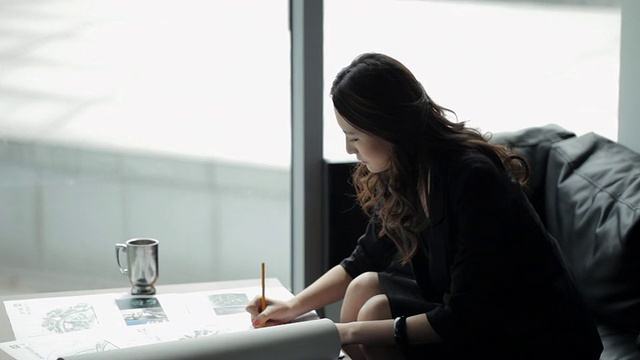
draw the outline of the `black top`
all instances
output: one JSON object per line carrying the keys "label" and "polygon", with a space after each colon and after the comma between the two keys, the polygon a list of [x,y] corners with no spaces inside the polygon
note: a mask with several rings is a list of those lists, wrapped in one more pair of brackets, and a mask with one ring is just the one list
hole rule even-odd
{"label": "black top", "polygon": [[[411,262],[415,279],[425,300],[439,304],[426,314],[434,330],[454,349],[465,356],[490,355],[492,359],[598,359],[603,348],[597,330],[575,286],[556,241],[549,235],[518,184],[507,175],[501,165],[496,165],[488,157],[472,151],[456,156],[448,155],[441,168],[432,168],[429,201],[430,225],[422,236],[418,252]],[[377,227],[371,222],[351,256],[340,263],[353,278],[366,271],[385,271],[392,261],[395,250],[393,243],[387,238],[377,238]]]}

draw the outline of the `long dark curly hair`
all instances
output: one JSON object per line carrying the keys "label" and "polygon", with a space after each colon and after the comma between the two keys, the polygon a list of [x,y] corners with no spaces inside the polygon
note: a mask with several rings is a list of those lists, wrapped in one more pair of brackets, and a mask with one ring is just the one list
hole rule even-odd
{"label": "long dark curly hair", "polygon": [[391,144],[392,152],[389,169],[379,173],[371,173],[364,164],[357,164],[353,171],[352,179],[356,192],[357,201],[365,213],[380,224],[379,236],[389,236],[397,246],[404,262],[409,261],[417,251],[419,235],[428,225],[429,220],[424,208],[423,199],[427,199],[428,173],[442,164],[447,155],[466,149],[473,149],[487,155],[524,187],[529,176],[529,168],[526,160],[502,146],[490,143],[487,137],[476,129],[465,126],[465,122],[451,121],[445,116],[454,112],[433,102],[417,79],[402,63],[386,55],[377,53],[365,53],[356,58],[338,73],[332,85],[330,93],[335,109],[350,124],[361,131],[383,139]]}

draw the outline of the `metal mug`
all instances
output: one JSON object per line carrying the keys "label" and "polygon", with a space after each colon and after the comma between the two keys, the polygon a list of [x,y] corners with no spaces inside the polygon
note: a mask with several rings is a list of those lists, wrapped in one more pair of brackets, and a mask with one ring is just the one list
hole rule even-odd
{"label": "metal mug", "polygon": [[[158,250],[159,240],[148,238],[134,238],[125,242],[125,244],[115,244],[117,264],[122,274],[128,276],[129,280],[132,285],[131,292],[132,295],[152,295],[156,293],[155,284],[158,278]],[[127,268],[123,268],[120,261],[120,251],[127,253]]]}

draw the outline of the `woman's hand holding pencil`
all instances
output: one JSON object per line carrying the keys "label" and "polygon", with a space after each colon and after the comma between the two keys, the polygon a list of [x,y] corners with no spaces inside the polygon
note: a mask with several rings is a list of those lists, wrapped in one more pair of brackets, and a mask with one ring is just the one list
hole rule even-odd
{"label": "woman's hand holding pencil", "polygon": [[271,299],[267,299],[265,295],[266,291],[265,263],[262,263],[261,270],[261,295],[255,297],[245,309],[251,314],[251,319],[253,327],[260,327],[276,325],[292,321],[297,316],[289,303],[285,301]]}

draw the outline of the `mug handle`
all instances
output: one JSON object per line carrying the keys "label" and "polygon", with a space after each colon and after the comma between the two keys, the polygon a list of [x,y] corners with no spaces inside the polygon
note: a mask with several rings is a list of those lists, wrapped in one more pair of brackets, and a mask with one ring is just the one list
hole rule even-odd
{"label": "mug handle", "polygon": [[126,253],[127,249],[127,245],[125,244],[116,244],[116,258],[119,269],[121,273],[121,274],[126,275],[128,274],[128,269],[125,268],[123,269],[120,262],[120,252],[121,250]]}

